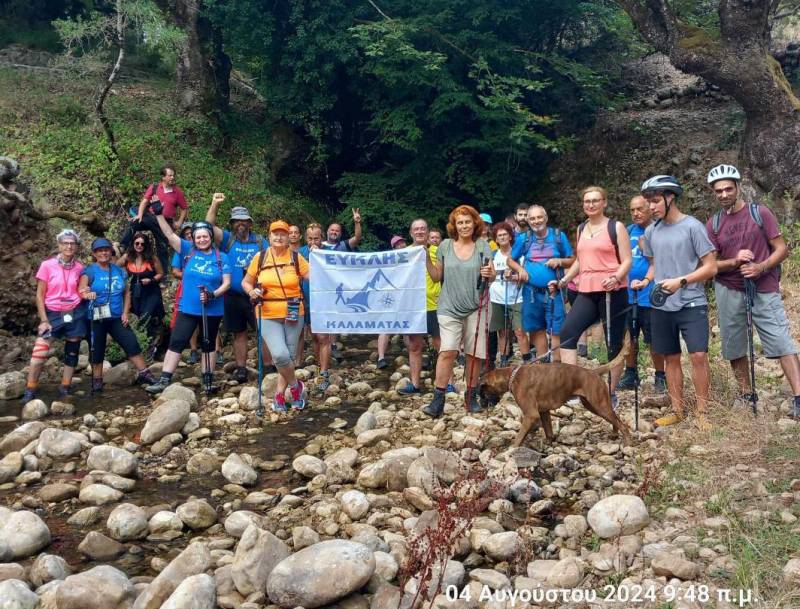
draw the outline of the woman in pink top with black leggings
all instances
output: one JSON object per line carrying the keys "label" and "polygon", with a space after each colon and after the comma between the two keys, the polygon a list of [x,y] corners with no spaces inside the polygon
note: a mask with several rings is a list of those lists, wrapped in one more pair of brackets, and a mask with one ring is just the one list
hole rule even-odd
{"label": "woman in pink top with black leggings", "polygon": [[[561,331],[561,362],[577,364],[577,341],[581,334],[599,320],[606,326],[606,294],[610,293],[610,342],[607,346],[609,360],[613,359],[622,348],[626,329],[625,314],[628,306],[627,287],[627,277],[632,261],[630,239],[625,227],[621,222],[611,220],[604,214],[607,203],[606,191],[600,186],[589,186],[582,191],[583,209],[587,219],[578,230],[576,241],[577,259],[557,284],[558,288],[565,286],[575,277],[579,278],[578,295],[564,322]],[[611,387],[615,387],[622,372],[622,363],[611,372]],[[612,243],[610,225],[615,221],[617,246]],[[616,405],[616,397],[612,392],[612,401]],[[607,328],[604,337],[609,334]]]}

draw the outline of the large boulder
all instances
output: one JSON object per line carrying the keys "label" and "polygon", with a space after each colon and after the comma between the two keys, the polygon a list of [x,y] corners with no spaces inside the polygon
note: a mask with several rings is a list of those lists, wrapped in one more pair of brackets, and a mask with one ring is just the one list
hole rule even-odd
{"label": "large boulder", "polygon": [[46,425],[38,421],[33,421],[24,424],[10,432],[0,441],[0,455],[5,455],[10,452],[20,450],[39,437],[42,431],[46,430]]}
{"label": "large boulder", "polygon": [[647,508],[640,497],[632,495],[613,495],[596,502],[589,511],[587,517],[588,522],[593,531],[600,537],[606,539],[612,538],[622,535],[634,534],[648,525],[650,520]]}
{"label": "large boulder", "polygon": [[51,581],[62,580],[71,574],[71,569],[68,564],[62,557],[48,554],[40,554],[36,559],[30,568],[28,577],[35,587],[39,587]]}
{"label": "large boulder", "polygon": [[13,400],[21,397],[24,393],[26,386],[26,377],[21,371],[12,371],[0,374],[0,400]]}
{"label": "large boulder", "polygon": [[26,403],[23,407],[21,414],[22,420],[29,421],[44,419],[49,413],[49,409],[43,401],[38,399],[33,399]]}
{"label": "large boulder", "polygon": [[123,476],[135,476],[138,468],[138,458],[127,450],[106,444],[92,447],[87,458],[87,468],[90,470],[100,470]]}
{"label": "large boulder", "polygon": [[217,609],[216,583],[213,577],[206,574],[199,574],[187,578],[177,587],[160,609]]}
{"label": "large boulder", "polygon": [[4,581],[0,581],[0,609],[36,609],[39,601],[37,594],[31,591],[25,583],[18,579],[9,579]]}
{"label": "large boulder", "polygon": [[222,474],[225,479],[234,484],[250,486],[256,483],[258,475],[255,469],[245,461],[242,457],[235,453],[231,453],[223,463],[221,469]]}
{"label": "large boulder", "polygon": [[103,375],[104,381],[106,384],[118,386],[129,386],[135,383],[137,375],[137,371],[130,361],[125,361],[104,371]]}
{"label": "large boulder", "polygon": [[197,407],[197,397],[195,391],[190,388],[177,383],[173,383],[166,388],[159,396],[155,403],[157,405],[167,401],[176,399],[188,402],[192,411],[195,411]]}
{"label": "large boulder", "polygon": [[14,559],[24,558],[35,554],[50,543],[51,538],[49,529],[39,516],[32,512],[23,510],[12,512],[6,508],[0,508],[0,539],[4,539]]}
{"label": "large boulder", "polygon": [[151,444],[169,434],[179,432],[188,420],[190,412],[190,402],[180,399],[170,399],[157,406],[149,416],[141,433],[140,437],[142,444]]}
{"label": "large boulder", "polygon": [[39,436],[36,450],[36,454],[39,458],[46,457],[50,457],[56,459],[64,459],[74,457],[81,453],[82,443],[86,438],[80,434],[66,430],[53,428],[46,428]]}
{"label": "large boulder", "polygon": [[231,575],[236,588],[244,597],[256,592],[261,592],[265,591],[267,580],[275,566],[281,561],[290,555],[290,550],[286,544],[268,531],[261,529],[252,524],[245,530],[238,544],[231,567]]}
{"label": "large boulder", "polygon": [[204,529],[213,525],[217,520],[217,515],[215,510],[208,502],[203,499],[195,499],[186,502],[177,508],[176,513],[187,526],[192,529]]}
{"label": "large boulder", "polygon": [[79,500],[83,503],[88,503],[97,506],[115,502],[122,498],[124,493],[104,484],[89,484],[80,489]]}
{"label": "large boulder", "polygon": [[248,510],[239,510],[231,513],[225,520],[224,526],[227,533],[233,537],[239,538],[243,535],[245,530],[252,524],[259,528],[265,521],[265,516]]}
{"label": "large boulder", "polygon": [[122,504],[114,508],[108,517],[106,525],[109,531],[111,537],[119,541],[127,541],[144,538],[148,533],[148,520],[145,511],[140,507],[133,504]]}
{"label": "large boulder", "polygon": [[132,609],[160,609],[161,605],[169,598],[182,582],[192,576],[203,573],[213,565],[213,559],[205,543],[193,542],[164,568],[161,572],[139,596]]}
{"label": "large boulder", "polygon": [[376,565],[372,551],[364,545],[345,540],[328,540],[305,548],[285,559],[276,565],[268,579],[267,592],[271,601],[285,608],[301,606],[307,609],[313,609],[327,605],[356,591],[366,584],[374,573]]}
{"label": "large boulder", "polygon": [[102,565],[80,573],[67,577],[58,588],[56,595],[57,609],[130,609],[136,597],[136,590],[125,574],[112,566]]}
{"label": "large boulder", "polygon": [[99,561],[107,561],[112,560],[125,552],[125,547],[118,542],[96,531],[91,531],[85,537],[78,546],[78,551],[91,559]]}

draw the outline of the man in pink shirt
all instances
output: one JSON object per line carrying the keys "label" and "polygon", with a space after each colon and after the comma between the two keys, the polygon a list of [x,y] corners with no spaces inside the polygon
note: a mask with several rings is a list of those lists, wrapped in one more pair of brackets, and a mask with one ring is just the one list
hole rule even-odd
{"label": "man in pink shirt", "polygon": [[24,403],[34,399],[39,377],[49,354],[50,346],[54,338],[65,338],[62,381],[58,391],[59,397],[64,397],[69,394],[75,367],[77,366],[81,340],[87,335],[86,307],[78,291],[78,282],[84,267],[77,259],[79,240],[78,234],[69,228],[58,233],[58,255],[41,263],[36,275],[37,282],[36,303],[40,322],[37,328],[37,336],[32,352],[26,390],[23,396]]}

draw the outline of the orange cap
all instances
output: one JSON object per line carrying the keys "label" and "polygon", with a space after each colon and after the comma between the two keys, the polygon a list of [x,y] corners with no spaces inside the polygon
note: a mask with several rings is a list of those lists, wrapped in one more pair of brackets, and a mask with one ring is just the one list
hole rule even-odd
{"label": "orange cap", "polygon": [[287,232],[289,231],[289,226],[287,222],[283,220],[276,220],[270,224],[269,231],[271,232],[281,230]]}

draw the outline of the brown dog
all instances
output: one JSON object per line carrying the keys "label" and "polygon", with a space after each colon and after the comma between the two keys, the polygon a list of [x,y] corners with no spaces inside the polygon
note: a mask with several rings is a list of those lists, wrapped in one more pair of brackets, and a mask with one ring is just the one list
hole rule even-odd
{"label": "brown dog", "polygon": [[607,384],[600,376],[621,363],[627,352],[629,342],[626,337],[625,345],[618,355],[609,363],[594,369],[588,369],[575,365],[559,363],[527,365],[494,369],[483,375],[479,391],[483,404],[496,404],[506,391],[511,391],[523,414],[520,430],[512,444],[519,447],[530,430],[541,423],[547,440],[552,443],[554,439],[550,411],[557,409],[572,397],[577,397],[588,410],[608,421],[627,443],[631,438],[626,424],[618,418],[612,407]]}

